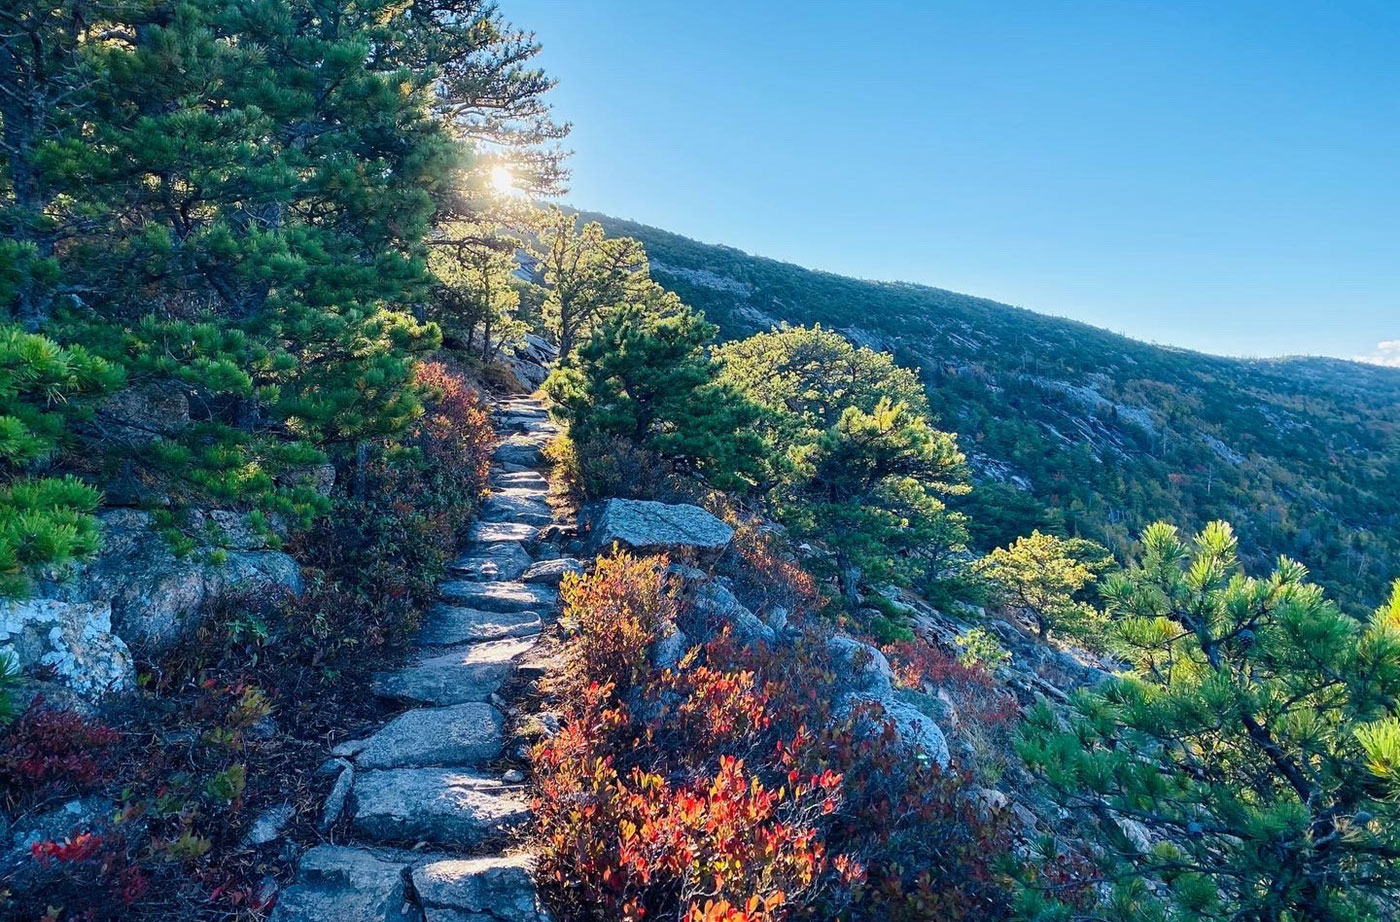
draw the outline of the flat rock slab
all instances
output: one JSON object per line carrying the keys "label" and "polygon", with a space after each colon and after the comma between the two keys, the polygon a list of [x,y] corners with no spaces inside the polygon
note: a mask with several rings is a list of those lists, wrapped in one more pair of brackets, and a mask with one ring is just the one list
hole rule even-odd
{"label": "flat rock slab", "polygon": [[433,646],[446,646],[534,635],[542,631],[542,618],[535,611],[494,612],[438,602],[427,614],[417,637],[418,644]]}
{"label": "flat rock slab", "polygon": [[525,400],[508,400],[498,403],[495,412],[498,417],[521,416],[527,416],[539,418],[546,418],[548,413],[541,402],[527,399]]}
{"label": "flat rock slab", "polygon": [[406,864],[379,858],[366,850],[332,845],[320,845],[303,854],[298,865],[297,882],[281,894],[269,922],[409,922],[417,913],[406,902]]}
{"label": "flat rock slab", "polygon": [[506,489],[493,492],[481,506],[480,514],[483,521],[516,522],[542,526],[553,522],[553,512],[540,493],[517,489]]}
{"label": "flat rock slab", "polygon": [[547,433],[552,434],[559,431],[558,426],[544,416],[514,413],[510,415],[500,417],[497,426],[502,431],[520,431],[530,433]]}
{"label": "flat rock slab", "polygon": [[570,573],[580,575],[584,574],[584,566],[580,561],[574,558],[557,558],[548,560],[542,560],[529,566],[519,577],[524,583],[535,583],[558,586],[565,574]]}
{"label": "flat rock slab", "polygon": [[395,718],[370,738],[366,746],[355,758],[359,769],[380,769],[445,765],[460,766],[473,765],[496,758],[503,749],[504,717],[490,704],[474,702],[439,708],[425,708],[409,711]]}
{"label": "flat rock slab", "polygon": [[515,670],[514,660],[534,647],[534,640],[513,639],[474,644],[427,658],[414,665],[375,677],[374,690],[381,696],[406,701],[441,706],[487,700]]}
{"label": "flat rock slab", "polygon": [[642,500],[612,499],[605,504],[594,529],[592,543],[597,550],[605,550],[615,543],[639,553],[690,552],[706,560],[717,559],[728,546],[733,536],[732,528],[702,508],[688,504],[671,504]]}
{"label": "flat rock slab", "polygon": [[536,539],[540,530],[537,526],[521,523],[497,522],[489,522],[477,521],[471,528],[468,535],[470,541],[484,544],[498,542],[530,542]]}
{"label": "flat rock slab", "polygon": [[447,859],[426,862],[414,868],[412,879],[426,918],[426,922],[463,922],[477,919],[504,922],[540,922],[545,916],[539,904],[533,877],[533,862],[528,854],[515,856],[468,859]]}
{"label": "flat rock slab", "polygon": [[547,491],[549,486],[547,478],[542,474],[536,471],[515,472],[493,471],[489,479],[493,488],[520,488]]}
{"label": "flat rock slab", "polygon": [[557,603],[557,592],[553,589],[542,585],[508,581],[490,581],[478,582],[459,580],[439,584],[439,594],[446,601],[485,610],[502,612],[551,609]]}
{"label": "flat rock slab", "polygon": [[454,574],[469,580],[515,580],[532,564],[532,559],[518,542],[505,541],[482,545],[453,561],[448,567]]}
{"label": "flat rock slab", "polygon": [[501,440],[493,453],[493,458],[500,463],[533,466],[541,464],[542,460],[540,452],[545,440],[537,436],[521,434],[513,434]]}
{"label": "flat rock slab", "polygon": [[357,779],[354,791],[354,810],[351,823],[355,832],[372,840],[387,842],[422,842],[469,847],[501,837],[507,830],[529,818],[526,797],[495,778],[460,770],[440,768],[407,768],[364,772]]}

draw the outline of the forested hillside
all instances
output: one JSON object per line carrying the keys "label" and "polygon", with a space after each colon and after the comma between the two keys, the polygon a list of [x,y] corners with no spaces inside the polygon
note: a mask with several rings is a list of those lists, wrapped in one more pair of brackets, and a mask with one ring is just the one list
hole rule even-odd
{"label": "forested hillside", "polygon": [[826,325],[921,369],[933,410],[945,426],[957,432],[981,484],[962,504],[970,514],[973,536],[984,549],[1004,543],[1038,520],[1101,541],[1123,556],[1143,526],[1162,518],[1191,528],[1221,517],[1237,525],[1246,558],[1257,564],[1284,553],[1304,561],[1318,580],[1359,611],[1375,607],[1400,566],[1400,370],[1322,358],[1235,359],[1146,344],[1090,326],[932,287],[860,280],[809,270],[602,215],[591,215],[614,233],[635,237],[645,245],[654,275],[720,326],[723,337],[741,337],[781,322]]}

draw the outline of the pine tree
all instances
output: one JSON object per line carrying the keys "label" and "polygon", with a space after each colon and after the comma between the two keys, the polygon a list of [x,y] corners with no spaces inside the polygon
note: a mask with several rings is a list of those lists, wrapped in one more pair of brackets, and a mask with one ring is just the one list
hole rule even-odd
{"label": "pine tree", "polygon": [[730,388],[717,383],[718,367],[709,350],[717,328],[653,283],[645,302],[622,306],[605,317],[595,331],[551,374],[544,387],[569,423],[571,436],[582,445],[595,444],[598,437],[619,437],[649,451],[680,470],[698,475],[719,487],[741,486],[756,468],[762,443],[749,429],[758,410]]}
{"label": "pine tree", "polygon": [[780,494],[789,518],[802,533],[829,541],[837,553],[838,575],[850,595],[862,580],[873,584],[892,579],[907,584],[942,568],[952,553],[965,547],[966,531],[960,516],[947,510],[943,498],[965,491],[964,459],[953,436],[933,428],[925,417],[886,397],[881,399],[870,413],[850,405],[812,447],[794,454],[796,475]]}
{"label": "pine tree", "polygon": [[521,341],[528,327],[518,315],[520,295],[514,274],[517,264],[514,257],[515,241],[499,229],[457,223],[444,228],[430,248],[428,263],[436,281],[431,317],[444,329],[444,343],[477,354],[484,363],[492,361],[506,344]]}
{"label": "pine tree", "polygon": [[976,567],[977,573],[989,582],[1001,603],[1018,608],[1031,615],[1042,640],[1047,638],[1052,628],[1074,636],[1081,636],[1087,631],[1094,630],[1098,620],[1093,610],[1076,598],[1077,594],[1094,580],[1094,572],[1076,558],[1074,545],[1063,539],[1037,530],[1005,547],[996,549],[980,560]]}
{"label": "pine tree", "polygon": [[539,190],[556,190],[563,177],[558,140],[568,128],[554,123],[542,95],[553,83],[529,64],[539,47],[481,0],[356,5],[290,0],[186,0],[171,4],[102,2],[8,7],[0,17],[0,68],[6,79],[0,188],[0,294],[13,317],[40,324],[61,343],[80,342],[126,370],[132,383],[156,382],[185,391],[198,414],[194,425],[141,446],[109,445],[111,466],[139,466],[177,500],[248,503],[301,517],[314,496],[285,477],[287,471],[325,454],[346,463],[366,447],[403,432],[422,409],[412,375],[416,358],[440,342],[436,325],[420,320],[435,288],[425,252],[434,224],[481,220],[480,203],[464,193],[491,158],[519,157],[522,181]]}
{"label": "pine tree", "polygon": [[561,356],[567,357],[583,335],[611,310],[624,304],[637,302],[645,295],[650,284],[645,253],[640,244],[631,238],[608,238],[599,224],[592,222],[579,226],[577,216],[552,207],[541,215],[536,231],[537,239],[534,254],[544,278],[546,293],[544,312],[546,323],[559,344]]}
{"label": "pine tree", "polygon": [[799,535],[829,542],[836,554],[838,577],[848,595],[854,595],[860,583],[893,579],[906,583],[945,574],[967,541],[965,517],[946,508],[946,499],[967,492],[965,463],[954,436],[934,428],[918,376],[895,363],[892,356],[852,344],[837,333],[817,327],[783,327],[721,346],[717,353],[724,366],[720,381],[733,387],[765,410],[757,428],[769,445],[766,488],[781,518]]}
{"label": "pine tree", "polygon": [[[1135,666],[1132,674],[1075,697],[1066,723],[1043,704],[1031,714],[1018,748],[1029,765],[1043,775],[1061,803],[1092,819],[1100,832],[1105,874],[1116,889],[1098,914],[1123,920],[1253,920],[1286,922],[1388,919],[1400,895],[1400,607],[1400,593],[1364,623],[1341,613],[1295,562],[1282,558],[1268,578],[1250,578],[1240,571],[1235,538],[1228,525],[1217,522],[1186,543],[1168,524],[1154,525],[1143,534],[1143,560],[1128,572],[1107,577],[1100,590],[1116,620],[1112,644]],[[1034,889],[1026,891],[1028,916],[1066,919],[1071,913]],[[1134,823],[1142,835],[1125,836]]]}

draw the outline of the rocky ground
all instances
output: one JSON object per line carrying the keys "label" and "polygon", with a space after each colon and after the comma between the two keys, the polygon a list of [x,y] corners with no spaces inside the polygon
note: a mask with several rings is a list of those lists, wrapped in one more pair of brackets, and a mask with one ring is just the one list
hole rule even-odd
{"label": "rocky ground", "polygon": [[542,406],[531,398],[508,398],[496,405],[497,428],[501,435],[491,476],[492,490],[466,548],[440,587],[441,600],[425,619],[410,663],[375,680],[377,694],[412,706],[367,738],[339,744],[322,769],[337,776],[320,820],[328,841],[307,851],[299,860],[296,883],[280,895],[272,922],[532,922],[546,917],[535,894],[531,857],[515,843],[530,814],[520,744],[511,744],[512,729],[523,722],[530,682],[549,668],[540,638],[557,613],[558,584],[564,573],[582,569],[578,561],[564,556],[559,540],[570,541],[572,525],[554,521],[540,450],[555,431]]}

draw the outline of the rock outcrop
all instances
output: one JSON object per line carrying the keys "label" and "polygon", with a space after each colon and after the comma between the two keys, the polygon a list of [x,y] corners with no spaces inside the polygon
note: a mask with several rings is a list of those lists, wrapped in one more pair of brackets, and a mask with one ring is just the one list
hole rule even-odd
{"label": "rock outcrop", "polygon": [[729,545],[733,537],[733,529],[713,515],[697,506],[686,504],[668,504],[645,500],[611,499],[603,505],[595,520],[591,538],[594,551],[606,550],[615,544],[632,551],[645,554],[664,553],[686,557],[691,556],[706,562],[716,560]]}
{"label": "rock outcrop", "polygon": [[131,653],[121,638],[112,633],[111,606],[105,602],[67,602],[51,598],[0,602],[0,654],[8,654],[19,669],[29,674],[43,672],[85,699],[95,700],[107,695],[130,690],[134,679],[134,667]]}
{"label": "rock outcrop", "polygon": [[179,555],[153,525],[150,513],[138,509],[114,508],[100,512],[103,546],[96,559],[76,567],[70,575],[40,584],[38,596],[65,602],[109,605],[112,630],[128,644],[158,652],[197,627],[219,600],[239,596],[269,599],[302,592],[300,568],[291,556],[265,546],[230,513],[211,521],[233,526],[233,545],[217,564],[201,553]]}

